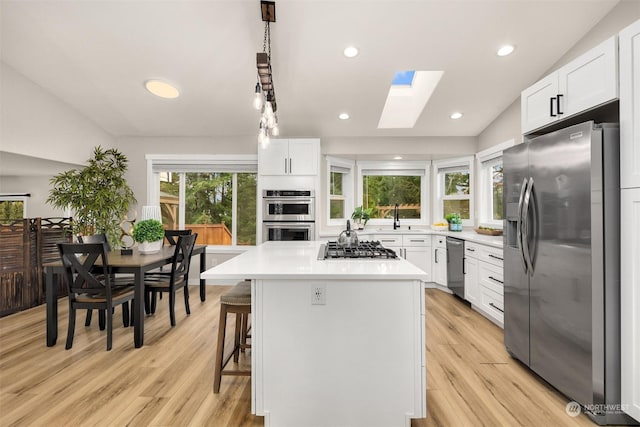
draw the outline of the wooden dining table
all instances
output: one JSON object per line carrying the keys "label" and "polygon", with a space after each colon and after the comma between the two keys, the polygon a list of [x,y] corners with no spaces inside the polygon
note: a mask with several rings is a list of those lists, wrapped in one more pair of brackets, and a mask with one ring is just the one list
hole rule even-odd
{"label": "wooden dining table", "polygon": [[[145,273],[170,263],[175,252],[175,246],[164,246],[159,252],[150,254],[142,254],[134,247],[132,255],[122,255],[118,249],[108,253],[108,261],[113,273],[126,273],[134,275],[135,297],[133,310],[134,314],[134,341],[136,349],[142,347],[144,343],[144,322],[145,318],[144,301],[144,277]],[[47,344],[50,348],[56,344],[58,332],[58,299],[55,278],[64,274],[64,268],[61,261],[44,263],[45,276]],[[206,263],[206,245],[194,245],[192,256],[200,255],[200,272],[205,271]],[[205,280],[200,278],[200,299],[204,302],[206,298]]]}

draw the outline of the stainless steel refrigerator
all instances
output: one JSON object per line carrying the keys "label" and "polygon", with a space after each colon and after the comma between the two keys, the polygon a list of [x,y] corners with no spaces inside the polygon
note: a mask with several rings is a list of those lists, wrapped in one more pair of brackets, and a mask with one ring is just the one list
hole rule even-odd
{"label": "stainless steel refrigerator", "polygon": [[617,125],[586,122],[528,140],[505,151],[503,155],[504,175],[504,309],[505,344],[510,354],[519,360],[570,399],[582,405],[582,409],[599,424],[623,424],[633,422],[620,409],[620,405],[619,226],[619,132]]}

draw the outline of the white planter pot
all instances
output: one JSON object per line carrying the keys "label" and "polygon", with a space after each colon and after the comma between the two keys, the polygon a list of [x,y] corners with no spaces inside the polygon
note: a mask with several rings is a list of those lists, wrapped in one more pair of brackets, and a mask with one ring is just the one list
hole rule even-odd
{"label": "white planter pot", "polygon": [[142,242],[138,244],[138,249],[140,253],[147,254],[152,253],[156,253],[160,251],[163,245],[163,240],[157,240],[159,241],[151,242]]}

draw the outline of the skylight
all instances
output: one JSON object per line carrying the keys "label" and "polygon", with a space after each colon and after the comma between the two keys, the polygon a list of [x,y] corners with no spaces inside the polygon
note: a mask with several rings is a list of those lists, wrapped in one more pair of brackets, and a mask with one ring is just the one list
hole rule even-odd
{"label": "skylight", "polygon": [[392,81],[392,86],[411,86],[413,82],[415,72],[413,69],[408,71],[400,71],[396,72]]}
{"label": "skylight", "polygon": [[433,93],[445,71],[403,71],[395,73],[377,128],[413,128],[428,101]]}

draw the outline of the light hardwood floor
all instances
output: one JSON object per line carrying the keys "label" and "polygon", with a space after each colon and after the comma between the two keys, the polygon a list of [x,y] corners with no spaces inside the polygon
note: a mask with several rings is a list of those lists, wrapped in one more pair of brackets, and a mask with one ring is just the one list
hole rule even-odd
{"label": "light hardwood floor", "polygon": [[[65,352],[64,345],[68,317],[66,299],[59,300],[60,317],[58,345],[49,349],[45,344],[45,311],[43,306],[0,319],[0,426],[263,426],[263,418],[250,415],[251,386],[249,377],[223,377],[220,395],[212,394],[214,356],[219,312],[219,297],[228,287],[208,286],[206,303],[199,302],[197,287],[191,287],[191,316],[185,316],[182,294],[177,297],[175,328],[170,328],[166,297],[160,301],[156,314],[145,319],[145,347],[138,349],[133,348],[133,329],[122,327],[119,307],[116,312],[113,351],[105,351],[106,335],[98,329],[96,318],[92,327],[84,327],[84,313],[79,314],[73,348]],[[594,426],[586,416],[570,417],[565,413],[566,399],[509,357],[504,348],[501,330],[453,296],[430,288],[427,292],[427,419],[413,421],[413,427],[434,426]],[[250,358],[248,353],[240,359],[246,364]],[[234,323],[229,321],[229,332]]]}

